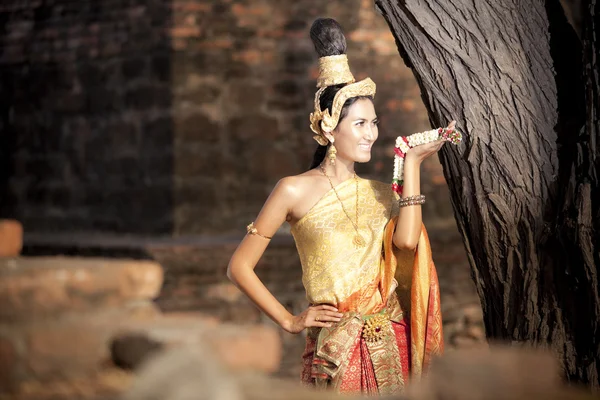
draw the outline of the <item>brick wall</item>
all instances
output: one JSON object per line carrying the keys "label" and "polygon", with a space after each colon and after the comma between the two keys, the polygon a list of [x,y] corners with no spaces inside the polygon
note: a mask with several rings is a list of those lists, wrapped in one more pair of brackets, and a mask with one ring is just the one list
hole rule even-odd
{"label": "brick wall", "polygon": [[[306,170],[316,146],[307,124],[315,87],[316,57],[307,33],[311,23],[318,16],[333,16],[341,22],[348,38],[351,67],[358,79],[370,75],[378,84],[376,106],[382,122],[381,135],[372,162],[357,169],[362,175],[388,181],[391,175],[392,143],[396,135],[429,128],[414,79],[399,57],[391,34],[370,0],[280,2],[273,0],[244,1],[214,0],[89,1],[41,0],[27,2],[8,0],[0,4],[0,127],[1,133],[0,216],[15,217],[23,222],[26,232],[71,231],[173,235],[192,234],[212,235],[239,232],[254,218],[277,179]],[[424,164],[423,191],[431,196],[424,213],[430,222],[446,221],[451,214],[444,179],[436,159]]]}
{"label": "brick wall", "polygon": [[169,232],[172,228],[172,153],[173,131],[170,111],[172,104],[170,23],[172,10],[167,1],[10,1],[0,4],[1,31],[0,36],[0,88],[3,98],[0,112],[3,147],[3,168],[0,177],[2,215],[16,217],[23,221],[26,231],[75,229],[126,232]]}

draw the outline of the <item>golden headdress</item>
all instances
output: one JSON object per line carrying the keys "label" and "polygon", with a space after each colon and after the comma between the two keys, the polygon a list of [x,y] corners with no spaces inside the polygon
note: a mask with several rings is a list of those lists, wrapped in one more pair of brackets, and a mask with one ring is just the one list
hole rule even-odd
{"label": "golden headdress", "polygon": [[[343,106],[348,99],[359,96],[374,96],[376,91],[376,84],[369,78],[356,82],[349,68],[347,56],[343,54],[323,57],[319,58],[319,76],[317,82],[318,91],[316,92],[314,102],[314,112],[310,114],[310,123],[311,130],[316,134],[312,137],[321,145],[326,146],[329,142],[323,132],[329,132],[334,130],[338,123]],[[321,110],[320,105],[320,97],[324,90],[329,86],[340,84],[347,84],[336,93],[332,105],[332,112],[330,113],[328,109]]]}

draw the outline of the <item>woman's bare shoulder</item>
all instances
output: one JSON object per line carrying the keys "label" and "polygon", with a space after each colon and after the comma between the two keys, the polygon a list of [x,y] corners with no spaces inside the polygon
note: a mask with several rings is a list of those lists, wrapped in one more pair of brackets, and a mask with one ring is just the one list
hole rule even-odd
{"label": "woman's bare shoulder", "polygon": [[298,199],[304,196],[309,189],[314,186],[319,180],[320,175],[314,170],[310,170],[297,175],[289,176],[280,179],[277,183],[273,191],[275,193]]}

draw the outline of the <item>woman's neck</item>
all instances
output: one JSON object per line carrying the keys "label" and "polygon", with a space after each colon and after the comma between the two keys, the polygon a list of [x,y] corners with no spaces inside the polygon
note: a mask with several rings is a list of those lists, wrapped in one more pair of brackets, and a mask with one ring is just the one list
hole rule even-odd
{"label": "woman's neck", "polygon": [[334,179],[339,182],[342,182],[353,177],[355,175],[354,164],[356,164],[352,161],[343,160],[338,157],[335,162],[335,165],[331,165],[327,158],[322,162],[320,166],[321,170],[325,172],[331,179]]}

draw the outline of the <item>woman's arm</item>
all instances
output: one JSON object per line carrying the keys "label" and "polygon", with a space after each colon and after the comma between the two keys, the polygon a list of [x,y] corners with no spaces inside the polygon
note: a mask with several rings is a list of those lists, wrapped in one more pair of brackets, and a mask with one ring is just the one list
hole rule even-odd
{"label": "woman's arm", "polygon": [[[296,333],[310,326],[326,327],[340,320],[341,314],[337,313],[337,309],[326,305],[310,307],[298,316],[292,315],[272,294],[260,280],[253,270],[269,244],[269,240],[258,235],[247,234],[234,253],[229,264],[227,274],[229,278],[242,291],[265,313],[285,330],[292,333]],[[286,219],[299,195],[298,189],[294,186],[293,178],[283,178],[276,186],[267,200],[254,223],[258,233],[265,236],[272,237],[280,226]]]}
{"label": "woman's arm", "polygon": [[[418,242],[420,236],[422,221],[422,211],[420,205],[411,205],[413,206],[400,207],[396,227],[393,238],[393,242],[395,246],[401,249],[414,249]],[[404,184],[402,197],[406,197],[421,194],[420,187],[420,167],[422,160],[413,153],[414,148],[407,152],[404,164]]]}
{"label": "woman's arm", "polygon": [[[421,194],[420,181],[420,167],[422,162],[428,157],[438,152],[445,142],[443,139],[433,142],[413,147],[406,154],[404,165],[404,184],[402,197],[407,197]],[[422,209],[421,205],[412,205],[399,208],[399,214],[393,238],[393,242],[395,246],[401,249],[407,249],[414,250],[417,246],[421,231],[422,225]],[[447,129],[454,129],[455,121],[453,121],[448,125]]]}

